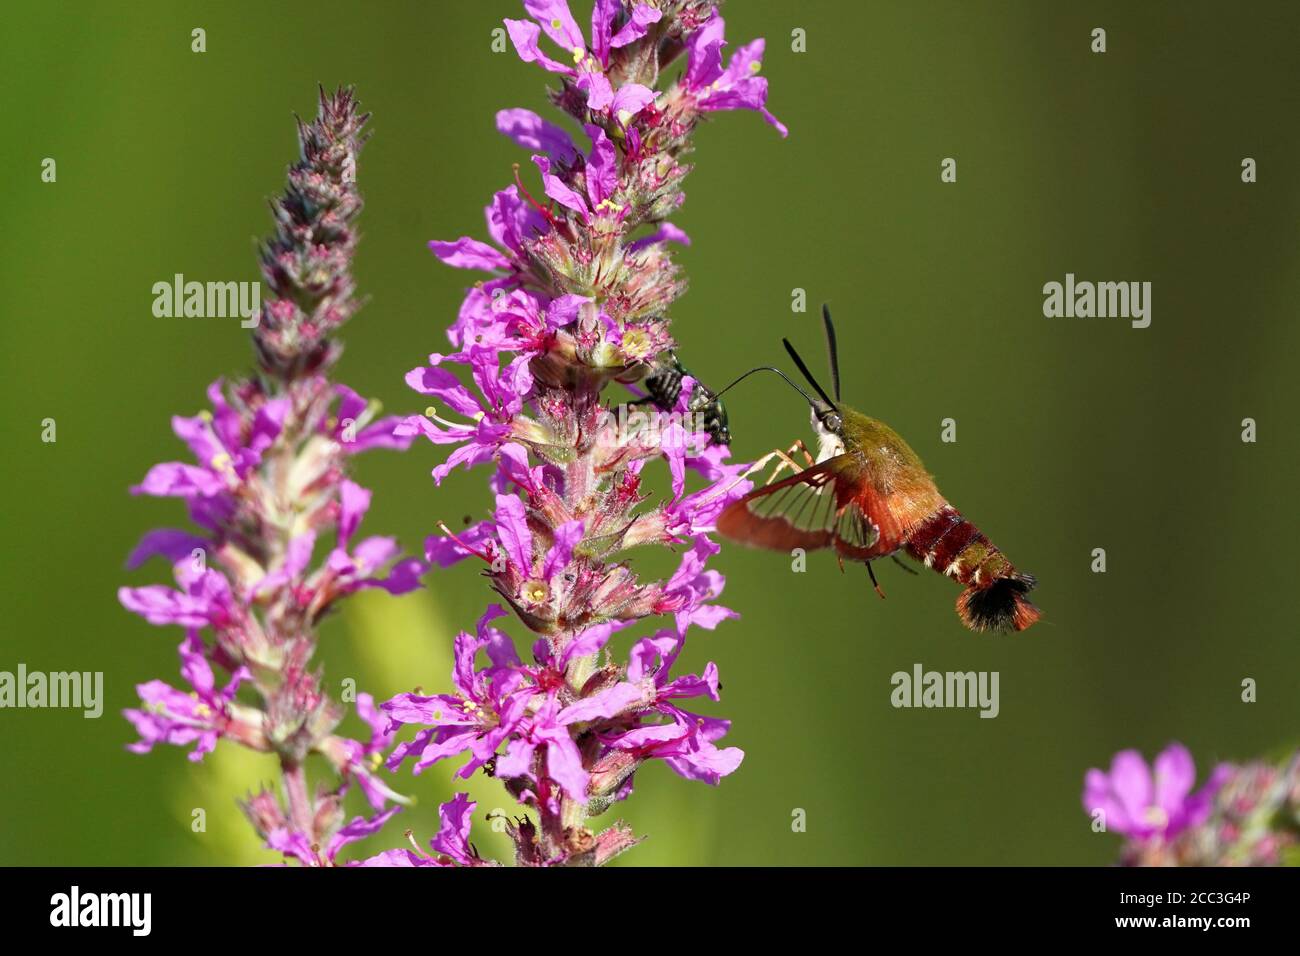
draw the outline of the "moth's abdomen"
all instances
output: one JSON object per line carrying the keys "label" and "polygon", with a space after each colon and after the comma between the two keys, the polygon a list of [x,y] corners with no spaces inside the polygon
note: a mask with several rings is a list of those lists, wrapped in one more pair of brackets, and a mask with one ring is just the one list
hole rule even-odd
{"label": "moth's abdomen", "polygon": [[964,624],[973,630],[1022,631],[1040,618],[1040,611],[1024,596],[1037,584],[1032,575],[1018,571],[1005,556],[977,527],[949,505],[945,505],[918,525],[909,534],[906,549],[911,557],[966,586],[957,603],[957,611]]}

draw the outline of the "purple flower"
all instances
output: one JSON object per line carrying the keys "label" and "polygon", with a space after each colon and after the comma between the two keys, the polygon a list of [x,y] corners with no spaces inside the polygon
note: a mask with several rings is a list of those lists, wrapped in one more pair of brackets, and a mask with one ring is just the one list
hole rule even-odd
{"label": "purple flower", "polygon": [[1214,796],[1232,769],[1227,765],[1220,765],[1199,791],[1192,792],[1195,779],[1195,766],[1190,752],[1181,744],[1173,743],[1157,756],[1152,771],[1137,750],[1120,751],[1113,759],[1109,773],[1093,768],[1085,776],[1083,807],[1090,814],[1103,810],[1106,828],[1140,841],[1156,838],[1172,838],[1185,829],[1203,823],[1209,816]]}
{"label": "purple flower", "polygon": [[699,535],[694,540],[692,548],[683,554],[677,570],[665,585],[656,613],[674,613],[678,635],[684,636],[690,626],[694,625],[710,630],[716,628],[723,620],[739,617],[734,610],[708,603],[720,595],[725,585],[725,577],[720,573],[705,567],[708,558],[718,553],[721,547],[703,535]]}
{"label": "purple flower", "polygon": [[[717,518],[727,506],[748,494],[755,484],[741,476],[746,467],[744,463],[734,466],[718,466],[719,479],[697,492],[674,498],[664,506],[658,517],[663,526],[663,535],[670,541],[683,541],[698,537],[714,529]],[[726,455],[725,446],[718,446]]]}
{"label": "purple flower", "polygon": [[376,855],[363,860],[350,862],[349,866],[382,868],[426,867],[436,867],[445,865],[435,860],[413,850],[400,848],[383,851]]}
{"label": "purple flower", "polygon": [[337,442],[346,454],[357,454],[375,448],[402,450],[409,448],[414,436],[395,433],[396,426],[402,421],[399,417],[391,416],[371,421],[371,404],[346,385],[334,385],[334,392],[340,398],[335,420],[322,422],[322,430]]}
{"label": "purple flower", "polygon": [[136,569],[150,557],[159,556],[167,558],[172,564],[176,564],[186,557],[194,554],[195,550],[206,551],[211,545],[208,540],[178,529],[161,528],[151,531],[145,534],[127,559],[127,569]]}
{"label": "purple flower", "polygon": [[450,801],[441,805],[440,810],[441,827],[439,832],[430,842],[430,846],[435,852],[451,858],[455,862],[462,865],[474,865],[477,855],[472,849],[468,841],[471,825],[471,815],[477,804],[468,798],[468,794],[459,793]]}
{"label": "purple flower", "polygon": [[[529,358],[549,350],[557,331],[576,322],[582,305],[590,301],[589,296],[565,295],[548,300],[534,293],[517,289],[509,292],[500,292],[469,312],[462,311],[462,318],[467,318],[470,323],[454,329],[453,342],[472,341],[473,346],[470,350],[439,357],[434,361],[450,361],[468,365],[475,352],[515,352]],[[470,293],[465,302],[480,299],[475,293]]]}
{"label": "purple flower", "polygon": [[[499,745],[516,729],[534,690],[521,686],[525,676],[512,643],[507,636],[489,624],[507,612],[493,604],[479,621],[475,636],[462,632],[456,637],[452,678],[456,693],[429,696],[400,694],[380,706],[394,725],[415,724],[425,727],[412,741],[396,746],[386,764],[393,770],[409,757],[418,758],[413,770],[417,773],[440,760],[469,751],[470,759],[456,774],[465,779],[494,756]],[[490,662],[488,667],[477,671],[474,662],[480,650],[486,650]]]}
{"label": "purple flower", "polygon": [[[635,4],[631,15],[617,32],[613,32],[613,23],[623,5],[619,0],[596,0],[592,15],[591,27],[592,41],[590,49],[570,10],[567,0],[525,0],[524,7],[532,20],[504,20],[507,30],[519,56],[525,62],[535,62],[548,71],[569,77],[577,88],[587,93],[587,107],[594,111],[619,113],[622,108],[616,102],[616,95],[604,71],[609,62],[610,50],[625,46],[646,35],[649,26],[660,21],[661,12],[647,4]],[[539,42],[542,31],[563,51],[563,63],[551,58],[540,50]],[[619,93],[638,98],[646,96],[653,99],[653,92],[638,84],[624,84]]]}
{"label": "purple flower", "polygon": [[331,598],[376,586],[396,596],[421,587],[420,577],[427,569],[427,565],[413,557],[395,561],[386,575],[380,576],[379,571],[400,554],[400,548],[392,537],[371,536],[352,548],[350,541],[369,507],[372,492],[349,480],[340,483],[340,505],[337,547],[330,554],[326,565],[333,577],[329,585]]}
{"label": "purple flower", "polygon": [[320,746],[321,752],[333,763],[340,774],[356,780],[373,809],[382,810],[389,801],[405,804],[411,803],[409,799],[397,793],[381,780],[376,771],[382,765],[384,752],[392,743],[394,732],[388,716],[375,706],[372,695],[359,692],[356,701],[356,710],[359,717],[369,725],[371,733],[367,743],[342,737],[328,737]]}
{"label": "purple flower", "polygon": [[[447,332],[453,344],[462,347],[477,343],[484,324],[491,325],[493,320],[484,320],[485,313],[489,313],[493,297],[498,293],[518,286],[526,269],[526,244],[549,231],[550,224],[546,215],[520,196],[519,188],[513,185],[496,193],[484,212],[489,234],[499,248],[465,235],[454,241],[431,240],[428,244],[431,251],[448,266],[495,273],[497,277],[468,292],[457,320]],[[539,130],[536,136],[546,135]]]}
{"label": "purple flower", "polygon": [[504,270],[511,268],[511,264],[505,255],[487,244],[469,237],[463,237],[451,242],[433,240],[429,242],[430,247],[440,259],[452,267],[485,271]]}
{"label": "purple flower", "polygon": [[231,704],[241,683],[249,678],[249,672],[243,666],[237,669],[226,686],[218,690],[200,638],[191,632],[178,648],[182,663],[181,671],[192,691],[179,691],[159,679],[136,686],[143,705],[141,709],[128,709],[123,712],[141,736],[139,741],[127,746],[134,753],[148,753],[157,742],[180,746],[196,743],[188,758],[196,762],[213,750],[219,737],[226,733],[235,719],[232,715]]}
{"label": "purple flower", "polygon": [[[719,477],[710,485],[693,493],[675,498],[663,508],[662,517],[665,535],[670,541],[693,539],[714,529],[717,517],[729,504],[743,497],[753,488],[752,482],[742,477],[747,465],[712,465],[708,452],[697,459],[687,459],[687,466],[702,464]],[[722,455],[728,454],[724,446],[717,446]]]}
{"label": "purple flower", "polygon": [[150,469],[140,484],[130,488],[133,494],[180,497],[190,502],[192,515],[199,524],[211,528],[214,524],[205,518],[211,507],[203,501],[237,490],[261,462],[262,454],[279,438],[288,409],[288,399],[267,400],[247,420],[226,401],[221,379],[209,385],[208,395],[214,409],[190,418],[175,416],[172,420],[173,432],[187,444],[199,464],[165,462]]}
{"label": "purple flower", "polygon": [[521,723],[516,734],[510,741],[505,754],[497,762],[497,775],[506,778],[521,778],[535,780],[533,769],[533,757],[538,748],[545,747],[545,766],[548,777],[557,782],[572,800],[585,801],[589,775],[583,766],[582,757],[567,726],[579,718],[563,713],[556,695],[550,695],[536,712]]}
{"label": "purple flower", "polygon": [[434,481],[439,483],[458,465],[469,467],[491,460],[512,435],[512,425],[533,385],[527,356],[520,356],[501,369],[496,352],[490,349],[470,348],[470,364],[478,395],[463,385],[440,364],[443,356],[430,355],[432,365],[415,368],[406,377],[407,384],[416,391],[439,399],[455,413],[470,419],[472,423],[461,424],[443,419],[432,405],[425,416],[409,416],[396,430],[401,434],[422,434],[435,444],[456,444],[460,445],[445,462],[433,470]]}
{"label": "purple flower", "polygon": [[269,596],[282,589],[293,589],[299,586],[313,555],[317,536],[315,531],[309,530],[291,539],[285,549],[283,559],[277,568],[263,576],[258,582],[248,589],[247,597],[251,600],[257,597]]}
{"label": "purple flower", "polygon": [[519,574],[526,577],[532,575],[533,565],[533,536],[528,526],[524,504],[518,497],[511,495],[498,495],[496,499],[496,522],[499,538],[510,563]]}
{"label": "purple flower", "polygon": [[[173,432],[187,444],[198,463],[166,462],[153,466],[131,493],[183,498],[188,504],[192,521],[210,532],[219,532],[234,520],[246,487],[262,464],[264,454],[280,439],[291,406],[288,398],[266,398],[257,388],[241,387],[232,390],[240,400],[240,410],[227,401],[222,380],[210,384],[207,393],[213,409],[192,417],[173,417]],[[336,414],[313,422],[312,429],[334,440],[345,455],[379,447],[398,449],[408,448],[414,436],[393,434],[399,419],[387,418],[371,422],[371,405],[346,386],[332,387],[339,400]],[[130,557],[127,565],[134,568],[152,555],[163,555],[175,561],[193,548],[209,546],[207,542],[172,529],[160,529],[145,536]],[[303,475],[303,484],[309,484],[315,476]]]}
{"label": "purple flower", "polygon": [[242,613],[234,599],[228,581],[222,574],[194,562],[182,560],[172,568],[181,590],[159,585],[153,585],[136,588],[121,587],[118,592],[120,603],[129,610],[142,616],[150,623],[158,626],[177,625],[188,628],[214,627],[221,628],[240,617]]}
{"label": "purple flower", "polygon": [[627,251],[634,254],[651,246],[671,241],[687,246],[691,244],[690,237],[680,228],[668,222],[662,222],[656,230],[645,236],[628,243],[626,247]]}
{"label": "purple flower", "polygon": [[425,554],[429,562],[443,568],[449,567],[471,556],[477,556],[491,562],[486,552],[489,543],[495,540],[496,525],[491,521],[483,521],[469,527],[462,531],[441,536],[435,535],[427,538],[425,544]]}
{"label": "purple flower", "polygon": [[668,718],[667,722],[643,723],[624,733],[605,734],[601,741],[614,749],[633,752],[640,758],[661,758],[680,776],[713,784],[739,767],[744,755],[739,748],[718,749],[713,743],[724,736],[730,725],[728,721],[705,717],[682,710],[671,701],[706,696],[715,701],[719,700],[719,678],[717,666],[710,661],[701,675],[685,675],[670,679],[670,671],[685,643],[681,634],[662,629],[652,637],[637,642],[632,649],[627,670],[629,684],[648,684],[652,690],[648,705],[653,712]]}
{"label": "purple flower", "polygon": [[617,150],[601,128],[594,125],[586,125],[585,130],[592,141],[592,148],[586,159],[585,174],[585,196],[570,188],[563,179],[553,174],[550,158],[543,155],[533,155],[532,160],[541,173],[545,194],[563,206],[578,214],[586,224],[594,217],[608,212],[616,217],[625,207],[612,199],[619,187]]}
{"label": "purple flower", "polygon": [[464,793],[458,793],[449,801],[440,806],[440,831],[429,843],[434,855],[429,856],[415,850],[405,849],[393,849],[349,865],[371,867],[435,867],[492,865],[481,859],[469,840],[472,814],[477,805]]}
{"label": "purple flower", "polygon": [[568,133],[562,128],[546,121],[532,111],[521,108],[500,110],[496,115],[497,129],[522,148],[541,153],[553,160],[563,164],[571,164],[579,153]]}
{"label": "purple flower", "polygon": [[688,66],[682,82],[684,87],[694,98],[699,110],[706,112],[723,110],[746,109],[755,110],[784,136],[788,134],[787,128],[766,109],[767,81],[758,75],[765,46],[764,40],[759,39],[736,49],[724,69],[721,51],[726,44],[723,34],[725,26],[723,18],[716,13],[688,38]]}
{"label": "purple flower", "polygon": [[295,858],[306,867],[334,866],[337,855],[343,847],[377,833],[400,808],[395,806],[370,818],[358,816],[337,831],[327,842],[323,854],[314,846],[311,839],[306,835],[287,827],[274,829],[269,833],[266,844],[269,848]]}

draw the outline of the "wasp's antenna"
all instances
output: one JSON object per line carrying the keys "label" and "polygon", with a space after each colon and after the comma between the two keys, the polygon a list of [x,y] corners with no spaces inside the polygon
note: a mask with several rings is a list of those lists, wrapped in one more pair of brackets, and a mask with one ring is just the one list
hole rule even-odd
{"label": "wasp's antenna", "polygon": [[817,403],[810,395],[778,368],[767,366],[761,366],[748,370],[718,392],[712,397],[716,399],[749,376],[760,371],[769,371],[775,373],[794,389],[809,403],[810,407],[815,408]]}
{"label": "wasp's antenna", "polygon": [[841,394],[840,378],[839,374],[836,337],[828,305],[823,302],[822,313],[828,349],[830,370],[832,378],[832,389],[836,401],[840,400]]}
{"label": "wasp's antenna", "polygon": [[812,375],[804,362],[788,339],[783,338],[783,343],[787,351],[800,371],[824,402],[832,409],[838,410],[836,404],[829,397]]}

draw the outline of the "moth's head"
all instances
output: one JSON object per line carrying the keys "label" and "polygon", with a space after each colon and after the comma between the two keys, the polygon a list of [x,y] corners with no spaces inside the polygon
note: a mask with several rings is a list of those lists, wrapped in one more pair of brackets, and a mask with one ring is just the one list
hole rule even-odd
{"label": "moth's head", "polygon": [[819,403],[813,406],[811,414],[811,422],[818,441],[817,461],[823,461],[844,453],[845,447],[843,438],[844,428],[842,417],[836,409]]}
{"label": "moth's head", "polygon": [[819,402],[813,405],[811,411],[811,419],[812,425],[819,438],[829,437],[842,438],[844,429],[843,419],[837,408]]}

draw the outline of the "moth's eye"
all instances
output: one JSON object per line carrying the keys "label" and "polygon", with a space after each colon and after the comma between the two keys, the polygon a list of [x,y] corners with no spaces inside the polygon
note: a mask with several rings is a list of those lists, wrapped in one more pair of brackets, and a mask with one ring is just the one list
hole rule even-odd
{"label": "moth's eye", "polygon": [[835,414],[830,414],[825,420],[825,426],[827,430],[836,433],[842,431],[842,422],[841,417]]}

